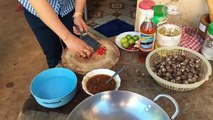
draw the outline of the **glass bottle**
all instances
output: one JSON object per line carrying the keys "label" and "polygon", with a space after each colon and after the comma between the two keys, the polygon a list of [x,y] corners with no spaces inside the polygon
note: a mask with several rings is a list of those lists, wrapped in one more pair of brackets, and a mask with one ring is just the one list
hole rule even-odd
{"label": "glass bottle", "polygon": [[166,20],[158,24],[157,34],[156,41],[156,47],[167,46],[175,46],[179,45],[181,39],[182,31],[181,17],[182,11],[182,7],[179,3],[178,0],[172,0],[165,5],[167,8],[167,15]]}
{"label": "glass bottle", "polygon": [[201,51],[201,52],[208,60],[213,61],[213,22],[211,22],[208,29],[207,36],[204,43],[202,48]]}
{"label": "glass bottle", "polygon": [[140,52],[139,53],[139,61],[141,62],[145,62],[146,57],[150,51],[151,52],[154,48],[154,44],[156,31],[156,26],[152,20],[152,19],[154,15],[154,11],[152,10],[148,10],[150,11],[146,11],[145,16],[146,17],[143,23],[141,24],[140,29],[140,33],[139,48]]}

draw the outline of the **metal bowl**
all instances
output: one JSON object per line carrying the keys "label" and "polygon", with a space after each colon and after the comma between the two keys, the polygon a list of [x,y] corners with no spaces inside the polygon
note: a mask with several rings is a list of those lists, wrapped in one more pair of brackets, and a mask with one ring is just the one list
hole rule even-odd
{"label": "metal bowl", "polygon": [[96,94],[86,99],[77,106],[70,114],[67,119],[68,120],[169,120],[174,119],[177,115],[179,111],[179,107],[177,103],[172,97],[168,95],[162,94],[159,95],[154,98],[154,101],[158,100],[158,98],[163,97],[165,97],[172,101],[175,106],[176,110],[172,117],[170,118],[164,110],[154,102],[151,100],[145,97],[135,93],[126,91],[121,91],[117,90],[119,91],[109,91]]}

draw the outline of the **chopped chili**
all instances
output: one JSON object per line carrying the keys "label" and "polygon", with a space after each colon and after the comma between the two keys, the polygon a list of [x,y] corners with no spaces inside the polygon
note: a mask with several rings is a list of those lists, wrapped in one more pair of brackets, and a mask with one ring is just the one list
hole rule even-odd
{"label": "chopped chili", "polygon": [[106,54],[106,47],[99,47],[97,50],[97,54],[101,55]]}

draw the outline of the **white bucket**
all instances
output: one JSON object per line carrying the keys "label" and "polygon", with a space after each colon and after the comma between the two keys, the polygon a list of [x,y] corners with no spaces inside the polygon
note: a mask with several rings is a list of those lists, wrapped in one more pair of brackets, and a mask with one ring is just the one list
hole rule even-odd
{"label": "white bucket", "polygon": [[[167,24],[163,25],[159,27],[158,26],[156,39],[157,45],[157,47],[170,46],[178,46],[180,42],[182,33],[182,31],[180,27],[176,25],[172,24]],[[178,32],[181,33],[175,36],[167,36],[160,33],[159,32],[160,29],[162,29],[162,27],[166,27],[168,29],[172,28],[178,30]]]}

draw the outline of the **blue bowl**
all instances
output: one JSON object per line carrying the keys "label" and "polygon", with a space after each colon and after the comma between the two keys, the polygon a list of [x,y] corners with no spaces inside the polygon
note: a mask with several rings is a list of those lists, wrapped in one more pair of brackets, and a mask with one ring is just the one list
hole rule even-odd
{"label": "blue bowl", "polygon": [[77,78],[74,72],[68,69],[64,68],[53,68],[45,70],[36,76],[35,76],[31,83],[30,88],[31,93],[34,97],[35,99],[41,106],[49,108],[56,108],[64,105],[71,101],[76,94],[77,88]]}

